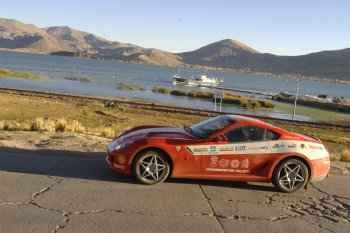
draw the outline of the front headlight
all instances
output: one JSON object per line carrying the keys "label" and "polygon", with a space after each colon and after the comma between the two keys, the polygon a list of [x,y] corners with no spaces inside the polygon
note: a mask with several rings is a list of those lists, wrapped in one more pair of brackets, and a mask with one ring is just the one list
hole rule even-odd
{"label": "front headlight", "polygon": [[108,146],[110,150],[110,151],[119,150],[120,150],[126,147],[134,142],[135,141],[128,141],[120,144],[119,145],[117,141],[112,142],[109,146]]}

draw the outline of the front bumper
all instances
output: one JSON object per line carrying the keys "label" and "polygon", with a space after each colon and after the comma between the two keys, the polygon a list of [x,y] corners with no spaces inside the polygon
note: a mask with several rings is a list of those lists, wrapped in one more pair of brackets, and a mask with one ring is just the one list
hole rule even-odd
{"label": "front bumper", "polygon": [[127,175],[131,175],[131,169],[127,162],[125,161],[122,165],[119,161],[118,163],[118,156],[123,156],[121,155],[114,155],[108,152],[107,151],[106,161],[110,169],[111,169],[119,173]]}

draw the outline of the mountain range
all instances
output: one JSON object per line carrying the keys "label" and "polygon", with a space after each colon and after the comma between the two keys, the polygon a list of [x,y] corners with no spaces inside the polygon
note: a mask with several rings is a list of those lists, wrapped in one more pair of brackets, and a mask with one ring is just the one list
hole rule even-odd
{"label": "mountain range", "polygon": [[102,59],[110,59],[131,62],[138,62],[159,65],[197,67],[207,67],[229,69],[247,72],[262,72],[280,75],[292,74],[295,75],[312,76],[321,78],[343,80],[350,80],[350,48],[340,50],[328,51],[324,51],[298,56],[279,56],[267,53],[261,53],[238,41],[230,39],[219,41],[205,46],[193,51],[181,53],[172,53],[152,48],[144,48],[133,44],[110,41],[90,33],[79,31],[69,27],[65,26],[41,28],[31,24],[25,24],[17,20],[0,18],[0,49],[17,51],[58,55],[75,56]]}

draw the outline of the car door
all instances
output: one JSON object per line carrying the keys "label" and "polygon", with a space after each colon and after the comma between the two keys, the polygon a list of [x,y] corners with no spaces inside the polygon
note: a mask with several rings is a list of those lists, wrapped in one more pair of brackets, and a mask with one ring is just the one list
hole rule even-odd
{"label": "car door", "polygon": [[221,140],[219,143],[208,144],[208,154],[202,157],[202,174],[226,177],[244,177],[248,175],[261,175],[259,173],[269,160],[270,154],[270,146],[266,140],[266,135],[267,129],[260,127],[248,125],[242,125],[229,130],[223,134],[227,140],[226,142]]}

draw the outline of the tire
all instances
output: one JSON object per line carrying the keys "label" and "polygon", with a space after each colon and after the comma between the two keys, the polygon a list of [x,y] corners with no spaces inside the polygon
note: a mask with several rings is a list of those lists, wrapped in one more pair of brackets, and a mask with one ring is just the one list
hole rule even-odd
{"label": "tire", "polygon": [[168,176],[170,172],[170,167],[168,158],[162,153],[157,151],[151,150],[143,152],[135,157],[133,164],[132,170],[135,177],[138,181],[144,184],[151,185],[162,183]]}
{"label": "tire", "polygon": [[275,187],[279,190],[283,192],[290,193],[297,191],[303,188],[307,184],[309,176],[308,168],[306,166],[303,162],[297,159],[287,159],[277,165],[273,173],[272,182]]}

